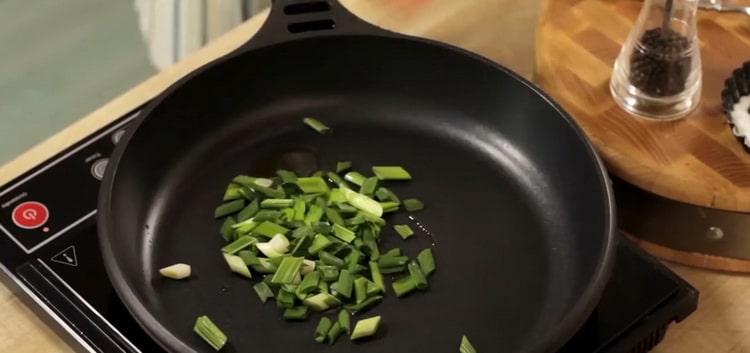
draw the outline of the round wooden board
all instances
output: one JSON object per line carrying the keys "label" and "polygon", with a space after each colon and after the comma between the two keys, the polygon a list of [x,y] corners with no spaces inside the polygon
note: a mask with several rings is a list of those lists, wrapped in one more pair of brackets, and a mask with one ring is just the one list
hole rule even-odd
{"label": "round wooden board", "polygon": [[683,265],[713,270],[729,272],[750,273],[750,261],[710,255],[680,251],[647,241],[631,235],[626,235],[643,249],[650,254],[661,259]]}
{"label": "round wooden board", "polygon": [[723,115],[720,95],[724,81],[734,69],[750,58],[750,18],[745,15],[699,11],[698,25],[703,61],[703,92],[701,106],[685,119],[668,122],[651,121],[631,116],[619,108],[610,96],[609,81],[613,64],[640,10],[642,2],[633,0],[545,0],[536,37],[536,81],[560,103],[579,123],[596,146],[613,173],[639,187],[665,197],[706,207],[745,212],[750,212],[750,156],[732,134]]}

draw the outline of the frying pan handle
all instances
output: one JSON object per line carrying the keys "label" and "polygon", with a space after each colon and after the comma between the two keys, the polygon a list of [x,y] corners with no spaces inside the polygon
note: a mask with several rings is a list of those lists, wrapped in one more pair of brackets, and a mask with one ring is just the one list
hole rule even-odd
{"label": "frying pan handle", "polygon": [[337,0],[273,0],[269,16],[259,31],[251,40],[241,47],[241,51],[297,39],[333,35],[372,34],[392,35],[396,34],[377,27],[362,20],[350,12]]}

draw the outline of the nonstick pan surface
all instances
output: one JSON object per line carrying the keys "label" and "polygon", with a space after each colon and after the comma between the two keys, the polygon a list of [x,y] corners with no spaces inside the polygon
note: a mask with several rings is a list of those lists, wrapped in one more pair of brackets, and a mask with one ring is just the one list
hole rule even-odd
{"label": "nonstick pan surface", "polygon": [[[155,100],[121,142],[111,159],[100,197],[99,232],[105,264],[115,288],[134,317],[157,342],[171,352],[211,352],[211,348],[191,331],[196,317],[207,314],[231,337],[224,352],[456,352],[461,336],[467,334],[481,352],[553,352],[579,328],[599,299],[613,260],[614,232],[613,201],[603,166],[579,128],[537,88],[490,61],[448,45],[387,33],[358,21],[333,2],[329,14],[338,26],[328,31],[278,34],[291,19],[280,10],[285,2],[277,3],[266,27],[250,45],[190,75]],[[433,246],[439,270],[430,279],[430,289],[398,300],[391,292],[383,303],[358,318],[381,314],[384,324],[375,338],[360,344],[342,338],[334,347],[313,342],[312,336],[319,314],[304,323],[283,321],[274,303],[262,304],[253,292],[252,282],[230,273],[219,251],[223,243],[212,213],[232,177],[241,173],[265,177],[281,167],[303,173],[333,168],[338,160],[352,160],[355,167],[368,172],[370,165],[403,165],[414,175],[414,181],[392,185],[397,195],[423,199],[427,209],[413,216],[426,230],[407,242],[385,231],[383,249],[400,246],[412,257],[423,247]],[[194,274],[188,281],[167,280],[158,276],[158,268],[177,262],[191,263]],[[333,128],[333,134],[321,136],[302,124],[302,117],[315,116]],[[387,217],[389,224],[414,222],[401,214]]]}

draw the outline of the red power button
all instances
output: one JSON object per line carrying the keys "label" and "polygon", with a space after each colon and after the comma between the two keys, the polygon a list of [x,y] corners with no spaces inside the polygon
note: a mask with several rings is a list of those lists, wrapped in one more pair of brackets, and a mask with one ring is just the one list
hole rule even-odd
{"label": "red power button", "polygon": [[45,224],[49,217],[49,212],[46,206],[39,202],[33,201],[28,201],[20,204],[13,210],[12,215],[13,220],[16,225],[17,226],[24,229],[35,229]]}

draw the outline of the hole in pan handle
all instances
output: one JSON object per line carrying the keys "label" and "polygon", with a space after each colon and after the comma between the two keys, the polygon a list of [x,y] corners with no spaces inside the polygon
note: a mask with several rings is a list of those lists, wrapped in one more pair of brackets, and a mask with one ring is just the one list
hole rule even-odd
{"label": "hole in pan handle", "polygon": [[310,37],[332,35],[363,34],[372,35],[398,36],[398,34],[379,28],[364,21],[349,11],[337,0],[273,0],[270,13],[265,22],[257,34],[237,51],[242,52],[260,47],[301,38]]}

